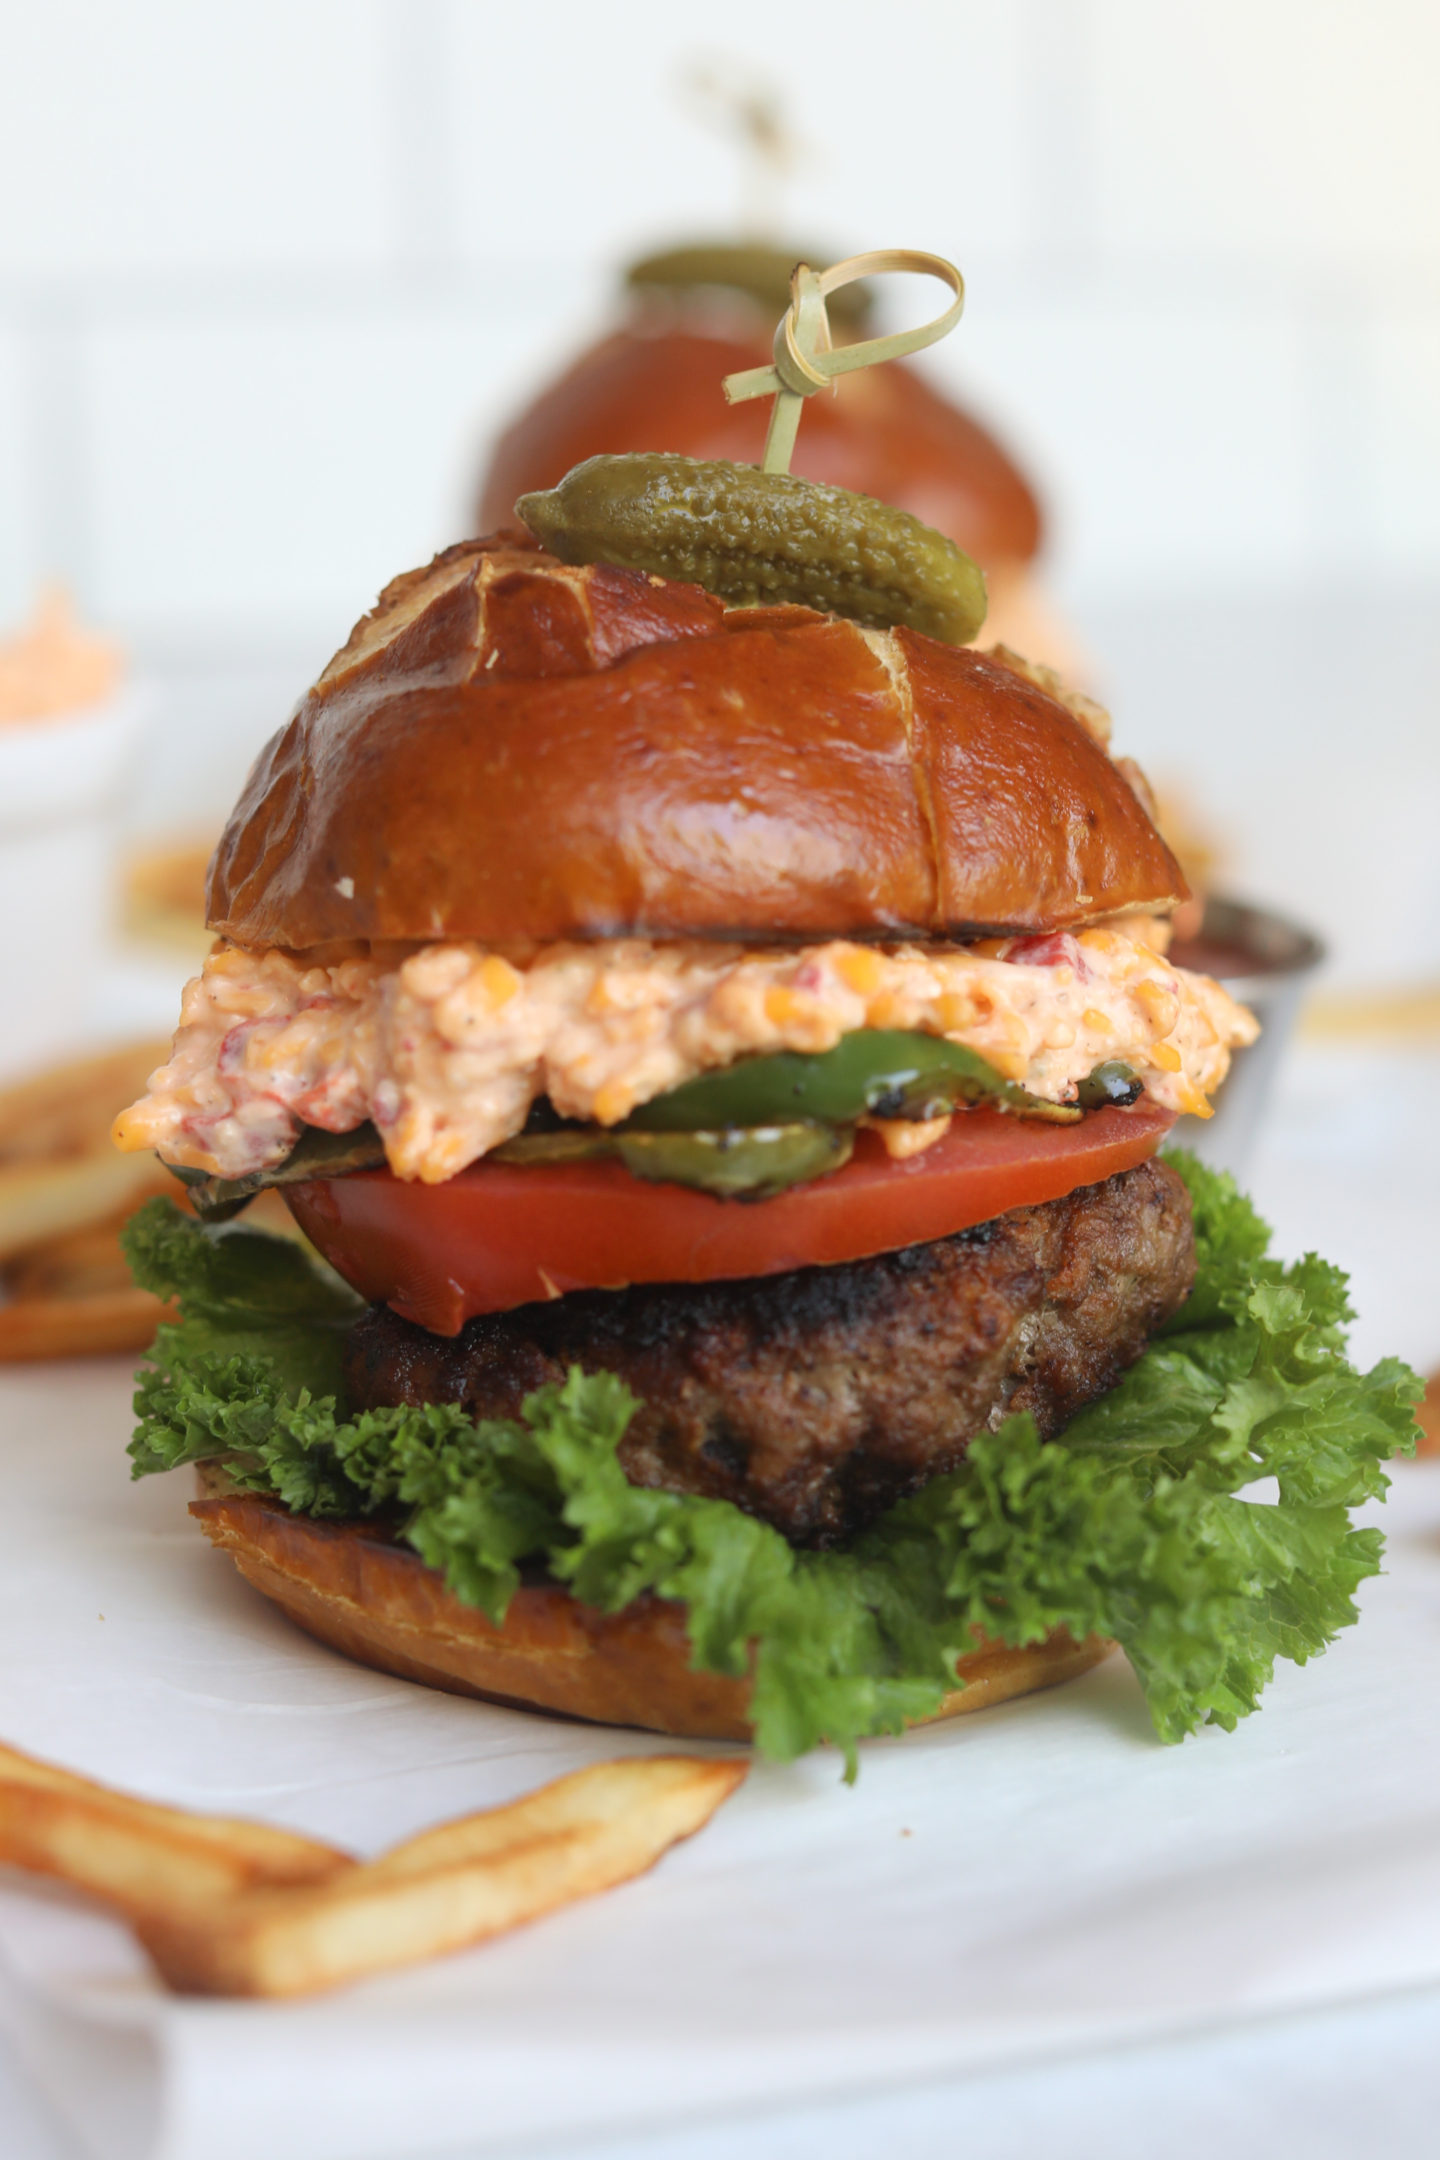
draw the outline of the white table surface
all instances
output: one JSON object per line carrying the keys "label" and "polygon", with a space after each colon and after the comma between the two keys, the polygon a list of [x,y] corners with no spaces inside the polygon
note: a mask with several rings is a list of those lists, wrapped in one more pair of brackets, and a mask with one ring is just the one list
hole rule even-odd
{"label": "white table surface", "polygon": [[[592,2143],[515,2148],[519,2160],[709,2160],[871,2160],[892,2153],[914,2160],[952,2160],[969,2150],[991,2160],[1032,2160],[1049,2153],[1063,2160],[1287,2160],[1417,2160],[1434,2152],[1440,2082],[1440,1991],[1421,1991],[1339,2010],[1090,2057],[1031,2064],[1019,2070],[756,2115],[732,2115],[704,2124]],[[83,2151],[6,2053],[0,2050],[0,2148],[9,2160],[86,2160]],[[443,2160],[471,2160],[475,2147],[446,2147]],[[304,2160],[282,2146],[256,2160]]]}
{"label": "white table surface", "polygon": [[[997,2160],[1051,2150],[1081,2160],[1242,2156],[1417,2155],[1434,2150],[1440,2093],[1440,1989],[1414,1965],[1392,1986],[1384,1957],[1328,1981],[1326,1998],[1302,2013],[1253,2010],[1207,2021],[1183,2013],[1177,2030],[1126,2044],[1037,2048],[1014,2066],[896,2079],[836,2096],[823,2089],[731,2114],[720,2098],[635,2133],[562,2137],[535,2148],[559,2160],[713,2160],[741,2148],[754,2160],[845,2160],[882,2149],[938,2157],[972,2146]],[[1440,1362],[1440,1250],[1429,1228],[1440,1218],[1440,1156],[1428,1136],[1440,1053],[1302,1052],[1290,1060],[1273,1123],[1250,1182],[1289,1254],[1314,1244],[1352,1270],[1361,1313],[1354,1346],[1362,1362],[1394,1349],[1428,1370]],[[1396,1541],[1391,1577],[1373,1588],[1375,1614],[1352,1655],[1387,1638],[1432,1685],[1440,1655],[1438,1467],[1399,1468],[1414,1535]],[[1224,1764],[1229,1828],[1243,1834],[1251,1773],[1257,1818],[1275,1805],[1284,1704],[1343,1698],[1348,1646],[1276,1692],[1277,1709],[1234,1735],[1134,1759],[1142,1783],[1152,1762],[1183,1763],[1193,1806],[1207,1760]],[[96,1420],[95,1446],[117,1425],[120,1375],[94,1365],[0,1377],[0,1420],[6,1403],[49,1404],[69,1428]],[[0,2054],[0,2152],[9,2160],[80,2160],[81,2151],[12,2057]],[[11,1657],[0,1731],[34,1745],[38,1708],[23,1665]],[[1057,1696],[994,1714],[993,1761],[1035,1722],[1071,1716]],[[1353,1759],[1364,1751],[1365,1715],[1352,1701],[1340,1722],[1348,1776],[1371,1779],[1365,1808],[1384,1807],[1384,1778]],[[1063,1839],[1067,1803],[1063,1780],[1032,1798],[1046,1836]],[[930,1762],[938,1780],[991,1761],[937,1748]],[[1436,1617],[1430,1641],[1397,1620],[1396,1598]],[[1440,1802],[1435,1788],[1393,1797],[1400,1818]],[[1414,1716],[1433,1735],[1435,1695],[1417,1685]],[[1135,1750],[1136,1734],[1118,1727],[1087,1748]],[[159,1486],[134,1488],[136,1507],[154,1511]],[[466,2153],[465,2126],[457,2121],[447,2152]],[[137,1702],[155,1677],[137,1668]],[[130,1489],[116,1483],[114,1507],[124,1510]],[[281,2141],[265,2160],[289,2160]],[[837,1790],[827,1807],[854,1804]],[[329,1655],[304,1645],[306,1660]]]}

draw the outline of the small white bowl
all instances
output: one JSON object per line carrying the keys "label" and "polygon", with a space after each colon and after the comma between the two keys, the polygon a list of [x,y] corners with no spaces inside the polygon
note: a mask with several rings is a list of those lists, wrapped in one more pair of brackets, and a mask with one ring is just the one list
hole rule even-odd
{"label": "small white bowl", "polygon": [[114,915],[114,869],[124,784],[145,717],[144,693],[129,685],[102,705],[40,720],[0,722],[0,1013],[0,1074],[17,1073],[85,1040],[105,964]]}

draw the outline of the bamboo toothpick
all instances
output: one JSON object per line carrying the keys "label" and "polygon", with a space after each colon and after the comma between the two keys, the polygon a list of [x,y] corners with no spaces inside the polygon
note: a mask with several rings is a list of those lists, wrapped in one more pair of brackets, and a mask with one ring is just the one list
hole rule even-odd
{"label": "bamboo toothpick", "polygon": [[[775,332],[773,364],[729,375],[722,384],[726,400],[733,403],[768,395],[774,399],[761,468],[766,473],[788,473],[804,399],[830,386],[839,375],[911,354],[938,341],[954,328],[964,308],[964,283],[959,269],[944,258],[920,251],[899,249],[867,252],[819,271],[801,262],[792,273],[791,303]],[[917,328],[834,348],[825,300],[830,293],[866,278],[891,273],[929,274],[949,286],[956,298],[942,315]]]}
{"label": "bamboo toothpick", "polygon": [[681,81],[694,110],[732,139],[739,150],[739,231],[746,236],[770,236],[778,230],[783,180],[801,163],[803,147],[787,115],[784,96],[774,79],[733,56],[715,54],[695,60],[686,70]]}

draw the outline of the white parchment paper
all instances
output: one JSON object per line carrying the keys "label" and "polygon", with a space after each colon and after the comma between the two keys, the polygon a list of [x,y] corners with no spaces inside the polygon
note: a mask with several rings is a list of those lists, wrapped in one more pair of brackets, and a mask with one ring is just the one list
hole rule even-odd
{"label": "white parchment paper", "polygon": [[[700,2118],[772,2100],[850,2091],[1386,1992],[1440,1976],[1440,1465],[1400,1467],[1388,1517],[1391,1571],[1368,1590],[1364,1623],[1303,1674],[1286,1666],[1256,1719],[1168,1750],[1154,1742],[1134,1680],[1118,1659],[1066,1689],[865,1750],[858,1788],[846,1791],[833,1756],[757,1771],[709,1829],[639,1882],[482,1950],[311,2003],[277,2006],[176,2001],[162,1993],[124,1931],[60,1887],[0,1876],[3,2012],[16,2050],[98,2160],[252,2160],[259,2153],[359,2160]],[[0,1736],[74,1767],[182,1805],[253,1813],[369,1852],[448,1815],[496,1802],[587,1761],[666,1744],[492,1709],[378,1677],[307,1641],[243,1583],[186,1518],[187,1476],[128,1483],[128,1373],[110,1365],[1,1375]]]}

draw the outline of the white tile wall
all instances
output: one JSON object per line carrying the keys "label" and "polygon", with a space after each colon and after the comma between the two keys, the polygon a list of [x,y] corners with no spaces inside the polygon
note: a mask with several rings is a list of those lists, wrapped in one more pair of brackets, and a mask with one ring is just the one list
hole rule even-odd
{"label": "white tile wall", "polygon": [[463,213],[458,241],[470,260],[494,260],[533,250],[567,263],[616,256],[683,233],[729,226],[740,210],[739,162],[724,135],[699,116],[685,79],[697,63],[730,62],[783,86],[787,120],[800,144],[800,162],[782,198],[788,228],[847,250],[904,243],[965,255],[1023,249],[1033,237],[1027,90],[1026,8],[985,0],[892,0],[884,19],[896,42],[876,40],[876,9],[842,1],[822,9],[803,0],[731,0],[719,11],[646,0],[599,7],[591,0],[549,0],[544,10],[452,0],[448,108]]}
{"label": "white tile wall", "polygon": [[1122,745],[1220,841],[1226,881],[1314,926],[1331,949],[1333,974],[1347,984],[1434,981],[1440,970],[1440,858],[1433,840],[1440,811],[1440,615],[1431,592],[1370,592],[1339,583],[1290,597],[1233,589],[1177,594],[1171,601],[1095,596],[1086,623],[1101,659]]}
{"label": "white tile wall", "polygon": [[94,601],[103,613],[146,634],[215,632],[233,643],[249,624],[283,635],[328,624],[332,647],[391,575],[470,528],[466,499],[485,421],[522,392],[527,360],[574,326],[522,285],[513,296],[414,298],[403,310],[384,306],[360,289],[323,307],[248,307],[177,318],[100,324],[87,341],[85,358],[93,459]]}
{"label": "white tile wall", "polygon": [[1032,458],[1053,499],[1060,574],[1077,590],[1180,589],[1198,577],[1236,577],[1288,588],[1341,567],[1423,577],[1440,572],[1440,450],[1434,360],[1440,305],[1440,137],[1427,104],[1440,44],[1434,0],[1219,0],[1203,10],[1110,0],[897,0],[877,41],[873,7],[834,0],[820,36],[809,0],[735,0],[722,20],[660,0],[552,0],[542,11],[469,0],[147,0],[56,0],[10,14],[0,86],[0,249],[0,444],[21,434],[33,489],[12,483],[0,516],[0,617],[14,612],[47,569],[69,575],[90,603],[144,636],[338,622],[394,566],[456,532],[478,440],[537,366],[542,374],[598,316],[603,266],[634,246],[731,219],[739,190],[734,149],[686,105],[684,71],[714,54],[779,82],[803,153],[782,197],[785,224],[850,247],[903,238],[955,252],[970,277],[970,314],[936,366],[976,389]]}
{"label": "white tile wall", "polygon": [[10,276],[112,281],[141,272],[203,271],[211,276],[241,266],[376,264],[391,251],[394,145],[388,96],[385,0],[125,0],[52,0],[27,8],[11,2],[4,10],[4,61],[0,78],[0,268]]}
{"label": "white tile wall", "polygon": [[992,416],[1034,470],[1045,473],[1056,554],[1079,570],[1087,585],[1133,592],[1176,589],[1199,579],[1295,583],[1311,570],[1318,540],[1309,521],[1308,337],[1293,308],[1258,294],[1205,299],[1170,285],[1155,291],[1109,278],[1054,296],[975,293],[967,320],[930,364]]}
{"label": "white tile wall", "polygon": [[25,406],[25,345],[18,336],[0,331],[0,597],[18,592],[30,569],[29,503],[31,477],[22,417]]}
{"label": "white tile wall", "polygon": [[1205,5],[1156,5],[1154,0],[1083,0],[1093,20],[1087,50],[1099,240],[1105,247],[1236,258],[1363,276],[1423,262],[1433,277],[1440,248],[1440,130],[1435,123],[1436,82],[1440,74],[1440,10],[1426,0],[1205,0]]}
{"label": "white tile wall", "polygon": [[1440,301],[1429,305],[1394,306],[1381,311],[1367,330],[1375,381],[1377,454],[1374,465],[1377,550],[1387,566],[1402,574],[1440,561]]}
{"label": "white tile wall", "polygon": [[[778,199],[784,228],[848,248],[902,241],[955,254],[970,283],[966,322],[931,364],[994,415],[1033,464],[1053,506],[1053,574],[1087,624],[1131,740],[1217,798],[1247,758],[1263,782],[1272,835],[1315,708],[1247,659],[1243,690],[1228,696],[1223,656],[1237,608],[1286,607],[1290,656],[1333,615],[1390,626],[1382,589],[1423,593],[1440,583],[1440,7],[1432,0],[889,0],[732,0],[723,12],[661,0],[285,0],[10,0],[0,51],[0,624],[20,612],[40,575],[57,572],[171,678],[163,740],[146,770],[151,816],[218,801],[285,702],[388,575],[460,533],[483,435],[602,318],[608,266],[632,248],[733,221],[740,192],[735,151],[686,104],[685,70],[714,55],[780,84],[803,154]],[[1368,739],[1410,773],[1404,857],[1440,822],[1440,775],[1410,752],[1437,715],[1414,702],[1434,673],[1417,656],[1403,710],[1383,684],[1352,684]],[[1348,705],[1330,698],[1326,756],[1342,759]],[[1364,882],[1312,804],[1345,891]],[[1320,861],[1301,818],[1288,865]],[[1178,642],[1164,667],[1153,642],[1168,625]]]}

